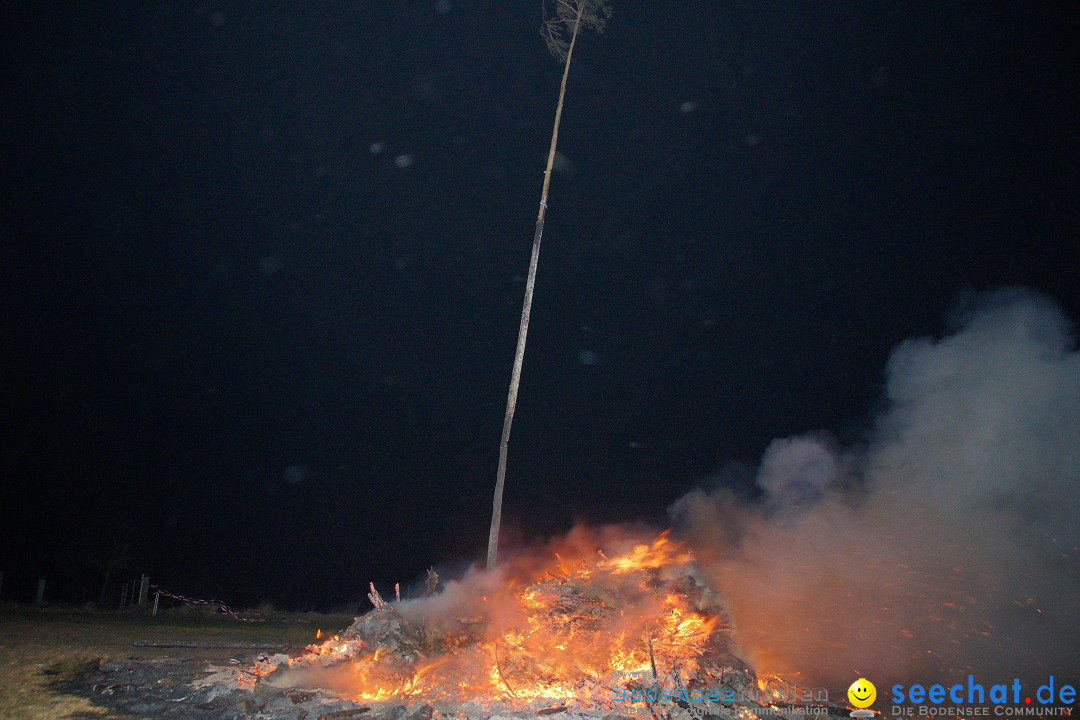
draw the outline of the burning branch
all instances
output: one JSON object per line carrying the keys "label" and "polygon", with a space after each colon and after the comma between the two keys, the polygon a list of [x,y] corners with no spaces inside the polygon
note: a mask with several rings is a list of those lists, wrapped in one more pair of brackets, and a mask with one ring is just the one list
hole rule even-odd
{"label": "burning branch", "polygon": [[646,634],[647,636],[647,643],[648,647],[650,664],[654,683],[658,681],[658,676],[656,666],[651,633],[647,630]]}
{"label": "burning branch", "polygon": [[368,598],[376,610],[380,610],[387,606],[376,589],[373,582],[369,582],[370,591],[368,594]]}
{"label": "burning branch", "polygon": [[320,715],[318,720],[356,720],[368,712],[371,708],[363,707],[364,708],[349,709],[331,712]]}
{"label": "burning branch", "polygon": [[513,697],[517,698],[517,695],[507,680],[502,670],[498,652],[498,644],[497,640],[494,644],[494,654],[497,672],[504,685]]}

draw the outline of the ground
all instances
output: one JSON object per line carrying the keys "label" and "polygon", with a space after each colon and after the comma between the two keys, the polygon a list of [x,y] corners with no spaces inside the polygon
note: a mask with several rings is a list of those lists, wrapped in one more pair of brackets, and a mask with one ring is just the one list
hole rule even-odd
{"label": "ground", "polygon": [[199,657],[221,660],[253,653],[245,650],[211,650],[136,648],[134,641],[195,640],[202,641],[279,643],[299,647],[314,641],[316,630],[338,632],[353,620],[347,615],[289,614],[273,613],[268,621],[260,623],[242,623],[228,618],[173,612],[154,618],[135,612],[103,612],[82,608],[32,608],[4,604],[0,609],[0,720],[90,719],[111,720],[144,720],[109,713],[86,700],[64,692],[56,687],[92,662],[102,659],[128,658]]}

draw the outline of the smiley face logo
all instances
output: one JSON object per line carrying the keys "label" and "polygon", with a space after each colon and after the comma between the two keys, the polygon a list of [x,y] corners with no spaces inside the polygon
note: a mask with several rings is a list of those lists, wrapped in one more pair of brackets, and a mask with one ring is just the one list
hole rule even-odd
{"label": "smiley face logo", "polygon": [[857,708],[864,709],[873,704],[876,699],[876,688],[870,681],[863,678],[859,678],[848,688],[847,695],[849,700],[852,705]]}

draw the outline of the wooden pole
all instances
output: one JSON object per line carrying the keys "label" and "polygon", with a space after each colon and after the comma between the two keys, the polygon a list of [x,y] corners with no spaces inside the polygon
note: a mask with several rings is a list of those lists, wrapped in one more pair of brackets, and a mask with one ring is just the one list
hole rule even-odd
{"label": "wooden pole", "polygon": [[146,574],[142,574],[139,590],[137,604],[140,608],[145,605],[148,598],[150,582],[150,577]]}
{"label": "wooden pole", "polygon": [[586,0],[579,0],[578,10],[564,64],[549,150],[534,233],[518,336],[511,376],[500,443],[496,485],[493,500],[492,518],[490,527],[486,567],[489,572],[496,567],[507,461],[508,447],[519,387],[536,278],[538,261],[547,208],[547,202],[556,150],[571,60]]}
{"label": "wooden pole", "polygon": [[38,584],[36,602],[37,605],[44,605],[44,599],[46,580],[45,578],[40,578]]}
{"label": "wooden pole", "polygon": [[160,596],[160,591],[155,592],[152,616],[155,617],[157,616]]}

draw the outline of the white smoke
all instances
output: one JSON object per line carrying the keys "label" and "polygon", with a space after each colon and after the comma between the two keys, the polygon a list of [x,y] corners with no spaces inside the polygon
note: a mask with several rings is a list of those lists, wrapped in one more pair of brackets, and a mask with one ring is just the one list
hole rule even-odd
{"label": "white smoke", "polygon": [[740,647],[759,671],[800,672],[804,678],[844,686],[859,675],[897,682],[933,674],[979,672],[1004,677],[1074,675],[1080,664],[1080,524],[1074,519],[1080,499],[1080,360],[1067,318],[1050,301],[1029,291],[1009,290],[993,294],[957,313],[951,333],[940,339],[922,338],[900,344],[888,361],[887,406],[865,447],[844,449],[813,435],[774,441],[765,452],[756,477],[765,501],[749,503],[724,490],[693,491],[670,508],[676,524],[698,549],[708,581],[726,597]]}

